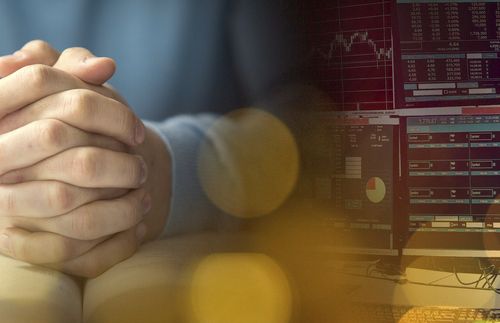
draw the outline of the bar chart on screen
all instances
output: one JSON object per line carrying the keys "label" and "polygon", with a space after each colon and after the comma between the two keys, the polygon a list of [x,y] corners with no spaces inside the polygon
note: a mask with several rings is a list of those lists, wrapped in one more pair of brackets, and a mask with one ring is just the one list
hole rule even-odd
{"label": "bar chart on screen", "polygon": [[354,0],[316,0],[309,3],[308,28],[308,37],[310,41],[309,65],[313,81],[324,91],[328,93],[333,102],[332,106],[335,111],[390,110],[394,109],[393,90],[393,59],[391,17],[391,0],[370,1]]}

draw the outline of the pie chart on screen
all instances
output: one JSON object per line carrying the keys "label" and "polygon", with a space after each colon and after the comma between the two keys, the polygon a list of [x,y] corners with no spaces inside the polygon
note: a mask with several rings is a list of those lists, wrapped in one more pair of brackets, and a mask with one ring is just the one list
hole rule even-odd
{"label": "pie chart on screen", "polygon": [[373,177],[368,180],[368,181],[366,185],[366,194],[369,201],[373,203],[378,203],[382,202],[385,197],[386,193],[386,187],[384,182],[381,178],[377,177]]}

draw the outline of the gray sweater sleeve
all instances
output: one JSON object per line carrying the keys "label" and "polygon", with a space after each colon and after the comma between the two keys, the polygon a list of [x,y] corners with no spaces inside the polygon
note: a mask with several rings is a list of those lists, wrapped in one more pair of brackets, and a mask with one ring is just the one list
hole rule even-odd
{"label": "gray sweater sleeve", "polygon": [[205,114],[201,115],[182,115],[174,117],[162,122],[145,122],[147,127],[155,131],[163,140],[171,155],[172,163],[172,190],[170,211],[161,237],[216,229],[219,225],[220,213],[208,199],[202,189],[197,172],[197,167],[199,148],[207,130],[215,119],[214,115]]}

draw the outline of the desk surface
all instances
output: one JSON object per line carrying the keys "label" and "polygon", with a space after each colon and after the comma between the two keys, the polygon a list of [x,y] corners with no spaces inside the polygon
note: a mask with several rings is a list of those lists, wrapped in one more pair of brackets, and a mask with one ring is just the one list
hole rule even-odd
{"label": "desk surface", "polygon": [[[354,286],[349,294],[349,298],[357,302],[380,303],[385,304],[406,305],[418,307],[429,306],[452,306],[472,308],[500,308],[500,295],[497,294],[490,290],[474,289],[463,288],[457,280],[453,273],[419,269],[408,268],[406,274],[407,283],[399,283],[389,280],[368,277],[356,276],[354,280],[352,275],[343,274],[348,281],[354,282]],[[474,281],[479,278],[479,274],[459,274],[462,280],[468,282]],[[500,286],[496,281],[496,287]]]}

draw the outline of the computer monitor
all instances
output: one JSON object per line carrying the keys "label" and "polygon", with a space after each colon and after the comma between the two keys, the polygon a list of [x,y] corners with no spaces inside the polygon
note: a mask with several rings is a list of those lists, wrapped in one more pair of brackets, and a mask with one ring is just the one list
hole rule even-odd
{"label": "computer monitor", "polygon": [[408,219],[406,227],[407,241],[403,250],[403,255],[423,256],[484,257],[493,258],[500,257],[500,155],[498,151],[500,147],[500,115],[461,115],[457,116],[430,116],[408,117],[406,121],[404,144],[406,149],[402,154],[402,163],[406,179],[407,195],[404,215]]}
{"label": "computer monitor", "polygon": [[396,107],[401,108],[458,107],[499,104],[500,98],[500,1],[458,1],[436,0],[395,0],[396,27],[394,30],[395,63],[397,72],[395,85],[396,99]]}
{"label": "computer monitor", "polygon": [[407,256],[425,256],[466,260],[480,258],[497,261],[500,256],[499,224],[500,218],[500,150],[500,122],[499,109],[493,106],[500,102],[500,2],[491,1],[394,0],[395,27],[394,34],[396,105],[401,109],[399,115],[405,115],[401,121],[401,164],[402,184],[405,188],[399,210],[402,220],[400,230],[403,241],[402,255]]}
{"label": "computer monitor", "polygon": [[333,244],[330,249],[344,254],[398,256],[398,247],[395,241],[394,227],[395,179],[398,175],[393,160],[395,145],[397,139],[398,119],[382,118],[345,118],[331,119],[325,118],[316,125],[317,140],[313,150],[316,154],[308,168],[312,186],[314,203],[329,214],[324,224],[330,230]]}
{"label": "computer monitor", "polygon": [[343,111],[347,112],[372,111],[394,111],[392,30],[391,0],[378,0],[374,1],[358,0],[304,0],[304,9],[301,13],[305,15],[306,25],[306,36],[309,41],[308,56],[308,65],[314,84],[326,93],[330,98],[332,104],[325,110]]}
{"label": "computer monitor", "polygon": [[315,85],[329,98],[321,101],[321,106],[313,106],[317,110],[322,110],[312,130],[318,134],[311,150],[310,160],[305,161],[314,202],[329,214],[325,224],[330,230],[333,244],[327,247],[345,255],[368,256],[397,256],[399,252],[394,222],[398,172],[398,167],[395,163],[399,140],[398,119],[380,117],[370,118],[355,116],[357,112],[394,111],[392,42],[391,29],[391,0],[372,1],[354,0],[326,1],[322,0],[304,1],[308,38],[310,42],[308,66]]}
{"label": "computer monitor", "polygon": [[[419,257],[470,259],[500,259],[500,246],[497,238],[500,227],[500,175],[500,139],[500,103],[500,1],[396,0],[364,1],[338,1],[310,0],[309,4],[308,33],[311,45],[309,66],[317,86],[329,95],[330,103],[321,107],[323,120],[320,126],[328,128],[322,148],[324,163],[316,166],[313,188],[315,198],[332,209],[331,226],[356,232],[366,230],[359,249],[398,250],[404,255]],[[386,190],[385,201],[375,204],[369,198],[378,195],[383,184]],[[332,116],[355,121],[359,124],[330,124]],[[378,132],[386,139],[381,145],[373,144]],[[381,119],[394,121],[385,124],[379,123]],[[358,164],[362,161],[361,172]]]}

